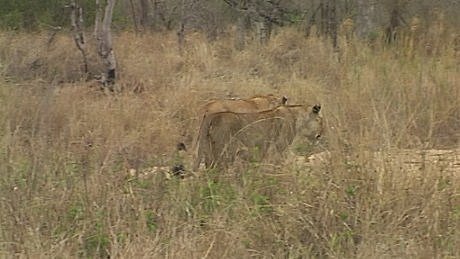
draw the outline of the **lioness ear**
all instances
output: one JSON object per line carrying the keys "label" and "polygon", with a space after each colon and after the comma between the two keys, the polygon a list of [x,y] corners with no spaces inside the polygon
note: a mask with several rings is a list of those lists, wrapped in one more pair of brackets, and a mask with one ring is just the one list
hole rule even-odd
{"label": "lioness ear", "polygon": [[321,105],[317,104],[313,106],[312,112],[318,114],[319,113],[321,109]]}
{"label": "lioness ear", "polygon": [[289,99],[285,96],[282,96],[281,100],[281,104],[284,105],[286,105],[288,100]]}

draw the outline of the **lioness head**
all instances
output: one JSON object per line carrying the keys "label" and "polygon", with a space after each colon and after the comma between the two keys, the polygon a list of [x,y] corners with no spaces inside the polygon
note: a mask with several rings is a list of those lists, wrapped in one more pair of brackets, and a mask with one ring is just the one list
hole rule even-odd
{"label": "lioness head", "polygon": [[311,112],[308,115],[308,117],[302,117],[299,119],[302,124],[303,122],[302,128],[298,132],[303,136],[307,137],[312,140],[319,139],[321,136],[323,132],[323,118],[320,114],[321,109],[321,105],[317,104],[311,108]]}
{"label": "lioness head", "polygon": [[298,119],[297,128],[297,134],[301,137],[306,137],[310,141],[314,141],[318,139],[322,136],[324,129],[323,118],[320,114],[321,106],[317,104],[313,106],[306,116],[302,116]]}

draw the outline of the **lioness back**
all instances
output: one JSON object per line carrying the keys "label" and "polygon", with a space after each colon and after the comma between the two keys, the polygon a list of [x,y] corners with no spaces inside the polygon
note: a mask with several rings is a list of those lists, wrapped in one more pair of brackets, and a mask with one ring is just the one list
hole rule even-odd
{"label": "lioness back", "polygon": [[214,100],[210,101],[203,106],[199,114],[205,115],[209,113],[225,112],[228,111],[240,113],[248,112],[252,112],[271,109],[277,107],[281,105],[285,105],[287,101],[287,97],[276,97],[271,94],[267,95],[257,95],[247,99],[222,99]]}
{"label": "lioness back", "polygon": [[323,129],[322,117],[319,114],[320,106],[307,106],[297,105],[295,106],[282,106],[266,111],[247,113],[225,112],[216,113],[209,116],[210,129],[207,136],[210,150],[211,166],[217,166],[223,168],[233,163],[236,157],[240,157],[254,161],[258,161],[262,160],[266,157],[269,150],[276,152],[276,155],[283,153],[287,148],[296,139],[310,142],[321,136]]}
{"label": "lioness back", "polygon": [[203,106],[200,112],[201,118],[200,128],[195,141],[195,154],[193,170],[197,170],[203,158],[205,161],[206,167],[209,167],[212,160],[209,148],[211,147],[207,137],[209,134],[209,116],[216,113],[225,112],[248,113],[272,109],[286,104],[288,98],[284,97],[277,97],[271,94],[268,95],[262,95],[256,96],[246,99],[228,99],[214,100],[207,103]]}

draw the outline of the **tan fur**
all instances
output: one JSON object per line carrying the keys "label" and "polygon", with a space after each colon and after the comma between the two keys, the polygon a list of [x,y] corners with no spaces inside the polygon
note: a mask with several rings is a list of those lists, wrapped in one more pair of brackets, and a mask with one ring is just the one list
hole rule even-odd
{"label": "tan fur", "polygon": [[210,101],[201,108],[200,113],[204,116],[207,114],[213,113],[230,111],[239,113],[259,111],[262,110],[271,109],[285,104],[286,99],[283,99],[286,97],[277,97],[271,94],[267,95],[257,95],[247,99],[219,99]]}
{"label": "tan fur", "polygon": [[286,97],[276,97],[270,94],[265,96],[261,95],[256,96],[246,99],[228,99],[214,100],[209,102],[202,107],[200,114],[202,114],[199,131],[195,141],[193,170],[197,170],[202,159],[205,160],[206,167],[209,167],[212,160],[209,147],[210,146],[209,139],[209,128],[210,124],[209,117],[213,114],[224,112],[247,113],[272,109],[282,105],[285,105],[287,101]]}
{"label": "tan fur", "polygon": [[208,120],[209,126],[206,143],[209,144],[201,150],[208,149],[209,160],[206,167],[215,167],[224,168],[233,163],[236,157],[239,157],[246,160],[257,161],[263,160],[267,155],[269,150],[277,155],[282,154],[292,142],[303,141],[310,142],[316,140],[323,133],[323,119],[319,113],[320,109],[319,105],[312,106],[293,105],[289,106],[282,106],[269,110],[258,112],[251,112],[239,113],[229,111],[210,114]]}

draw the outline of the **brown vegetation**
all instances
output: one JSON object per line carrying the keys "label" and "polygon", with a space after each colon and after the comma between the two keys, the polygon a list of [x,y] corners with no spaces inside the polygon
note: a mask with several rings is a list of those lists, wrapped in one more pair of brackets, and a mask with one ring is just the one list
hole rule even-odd
{"label": "brown vegetation", "polygon": [[[182,56],[177,52],[175,34],[137,35],[122,32],[114,37],[122,93],[105,93],[85,82],[79,80],[83,70],[75,69],[80,56],[70,36],[58,35],[51,40],[43,34],[0,33],[0,257],[60,257],[241,258],[256,257],[289,258],[327,257],[352,258],[455,258],[460,257],[460,187],[458,167],[450,167],[449,163],[435,162],[420,154],[424,150],[459,148],[460,111],[459,64],[454,34],[447,33],[435,43],[436,51],[427,51],[422,38],[408,45],[380,45],[376,42],[369,46],[351,39],[337,54],[321,39],[313,37],[306,39],[295,30],[286,28],[277,32],[265,46],[250,44],[242,51],[235,51],[229,35],[209,44],[201,34],[189,35]],[[197,108],[208,100],[225,96],[229,92],[242,97],[271,93],[289,96],[291,103],[321,103],[328,128],[324,145],[330,153],[319,166],[288,161],[280,165],[252,165],[244,170],[231,174],[211,170],[192,178],[167,180],[163,173],[144,174],[146,168],[167,166],[182,158],[188,164],[190,158],[173,155],[176,143],[182,141],[189,147],[198,126]],[[392,161],[402,148],[406,157],[416,153],[421,165],[410,169]]]}

